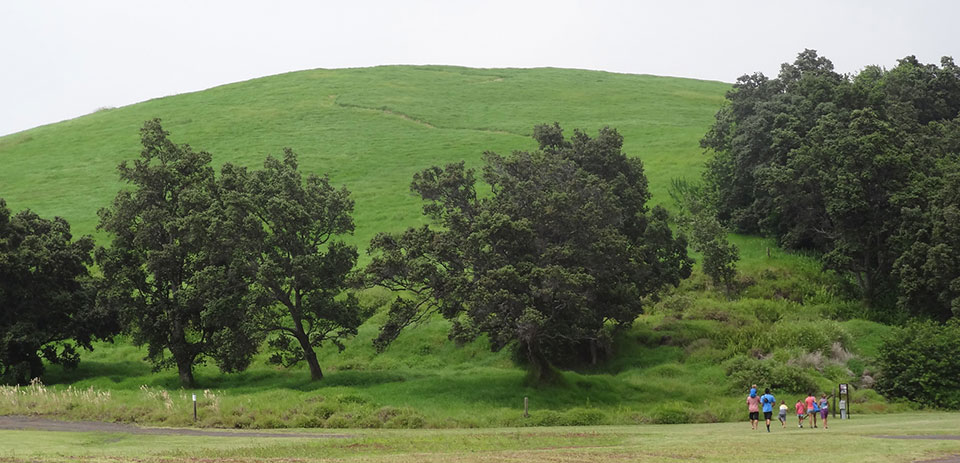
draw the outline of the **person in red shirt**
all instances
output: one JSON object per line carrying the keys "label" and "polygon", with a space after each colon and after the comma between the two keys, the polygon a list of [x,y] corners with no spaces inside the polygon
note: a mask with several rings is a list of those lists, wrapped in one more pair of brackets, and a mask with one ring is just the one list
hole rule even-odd
{"label": "person in red shirt", "polygon": [[810,422],[813,428],[817,428],[817,423],[816,414],[814,413],[817,409],[816,402],[817,400],[812,391],[805,400],[806,406],[806,411],[810,418]]}
{"label": "person in red shirt", "polygon": [[798,399],[797,404],[796,402],[795,407],[798,419],[798,427],[803,429],[803,422],[806,416],[805,411],[805,405],[802,399]]}
{"label": "person in red shirt", "polygon": [[750,421],[753,430],[757,430],[759,420],[760,404],[760,398],[754,394],[747,397],[746,399],[746,403],[748,407]]}

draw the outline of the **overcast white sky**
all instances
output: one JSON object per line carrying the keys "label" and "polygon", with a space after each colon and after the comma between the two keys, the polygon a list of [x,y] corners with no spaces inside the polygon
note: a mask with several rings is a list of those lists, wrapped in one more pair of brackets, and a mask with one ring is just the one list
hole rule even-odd
{"label": "overcast white sky", "polygon": [[295,70],[401,64],[446,64],[476,67],[562,67],[699,78],[731,82],[744,73],[758,71],[774,76],[782,62],[791,61],[803,48],[813,48],[832,60],[840,72],[854,72],[870,63],[893,67],[897,59],[913,53],[923,62],[937,63],[944,54],[960,59],[960,1],[845,1],[805,0],[788,5],[778,1],[588,1],[566,0],[528,1],[279,1],[100,1],[0,0],[0,136],[89,113],[101,107],[121,106],[156,97],[199,90],[222,84]]}

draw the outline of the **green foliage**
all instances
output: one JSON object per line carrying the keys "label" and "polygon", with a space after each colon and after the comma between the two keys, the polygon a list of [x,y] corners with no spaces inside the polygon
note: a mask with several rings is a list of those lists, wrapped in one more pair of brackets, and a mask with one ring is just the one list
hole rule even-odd
{"label": "green foliage", "polygon": [[882,372],[877,381],[877,390],[889,397],[904,398],[926,406],[960,409],[960,345],[957,341],[960,337],[960,320],[955,319],[945,324],[939,324],[932,321],[914,321],[889,336],[881,347],[877,360]]}
{"label": "green foliage", "polygon": [[736,291],[737,281],[736,263],[739,259],[739,249],[727,240],[728,231],[722,226],[699,185],[694,185],[684,180],[673,179],[670,193],[680,212],[677,220],[682,230],[690,236],[690,243],[694,250],[703,255],[702,267],[705,274],[709,276],[714,286],[721,287],[729,295]]}
{"label": "green foliage", "polygon": [[553,364],[588,359],[593,363],[609,346],[608,324],[627,326],[643,311],[643,300],[689,275],[691,265],[683,238],[673,238],[664,208],[646,209],[649,193],[641,162],[622,153],[622,136],[607,127],[594,139],[579,131],[566,141],[558,124],[534,128],[541,152],[515,152],[507,158],[488,151],[483,175],[493,194],[484,198],[477,197],[473,172],[462,163],[428,169],[415,175],[411,189],[424,198],[424,212],[436,225],[412,228],[400,235],[379,234],[370,244],[374,257],[366,271],[369,285],[379,285],[415,296],[394,301],[376,344],[383,349],[402,329],[435,311],[454,321],[451,337],[463,341],[482,332],[488,336],[494,351],[510,345],[521,352],[537,382],[554,378]]}
{"label": "green foliage", "polygon": [[304,359],[309,366],[312,380],[321,380],[323,375],[314,351],[328,341],[343,350],[342,339],[355,335],[364,318],[357,299],[351,294],[338,298],[346,286],[346,279],[356,263],[357,249],[334,238],[352,231],[354,226],[351,216],[353,204],[345,187],[337,190],[330,185],[328,178],[311,175],[304,182],[298,169],[297,157],[292,150],[286,149],[282,161],[269,156],[264,163],[264,169],[248,174],[243,170],[234,170],[233,191],[247,201],[250,216],[260,227],[257,234],[260,242],[256,254],[249,257],[257,262],[255,287],[267,309],[262,328],[276,336],[268,342],[275,354],[270,360],[274,363],[290,366]]}
{"label": "green foliage", "polygon": [[795,393],[804,393],[818,390],[816,383],[807,371],[801,368],[769,360],[762,360],[741,355],[733,358],[724,363],[730,386],[731,392],[747,391],[752,384],[757,384],[764,388],[768,387],[775,391],[779,391]]}
{"label": "green foliage", "polygon": [[906,248],[894,264],[895,274],[899,280],[899,305],[915,312],[943,319],[953,316],[960,316],[960,117],[942,126],[942,130],[936,131],[941,143],[933,143],[938,148],[953,154],[951,158],[943,159],[937,167],[942,175],[915,180],[915,190],[922,191],[929,202],[917,204],[908,211],[908,218],[901,234]]}
{"label": "green foliage", "polygon": [[[194,386],[193,367],[198,360],[211,357],[223,371],[239,371],[247,366],[262,340],[257,325],[257,305],[249,290],[255,271],[249,256],[258,238],[257,232],[229,190],[215,180],[209,153],[193,151],[188,145],[175,145],[156,119],[146,122],[141,130],[142,152],[130,167],[125,160],[118,168],[121,178],[133,186],[133,190],[120,190],[111,207],[100,210],[100,228],[114,236],[112,247],[97,249],[97,262],[103,271],[105,283],[97,302],[108,310],[116,310],[132,332],[134,342],[147,345],[149,358],[158,369],[175,363],[183,386]],[[230,182],[232,166],[225,166],[225,181]]]}
{"label": "green foliage", "polygon": [[941,66],[923,65],[910,55],[888,72],[873,66],[850,78],[835,72],[830,61],[807,49],[791,64],[784,64],[777,79],[769,79],[760,74],[741,77],[727,96],[730,105],[718,111],[715,124],[700,143],[715,153],[705,171],[706,193],[722,218],[741,231],[771,235],[788,248],[817,250],[825,267],[852,276],[866,300],[876,309],[876,319],[893,319],[892,301],[899,299],[901,310],[917,313],[926,312],[941,319],[949,317],[960,293],[956,289],[960,268],[956,226],[957,190],[953,165],[960,150],[957,119],[960,112],[960,70],[950,58],[943,58]]}
{"label": "green foliage", "polygon": [[119,330],[112,314],[95,308],[96,284],[86,268],[92,261],[93,239],[87,235],[73,242],[69,224],[62,218],[44,219],[27,209],[13,215],[0,197],[0,382],[23,384],[40,377],[44,369],[43,361],[75,367],[79,359],[74,343],[89,350],[93,339],[110,337]]}
{"label": "green foliage", "polygon": [[668,401],[655,407],[651,414],[651,422],[655,424],[682,424],[691,422],[692,415],[687,405],[681,402]]}
{"label": "green foliage", "polygon": [[851,336],[836,322],[828,320],[807,320],[785,319],[772,324],[761,323],[749,324],[737,330],[718,330],[711,334],[719,341],[735,352],[746,353],[753,351],[763,353],[769,353],[778,348],[799,348],[809,352],[829,352],[835,342],[844,347],[851,343]]}

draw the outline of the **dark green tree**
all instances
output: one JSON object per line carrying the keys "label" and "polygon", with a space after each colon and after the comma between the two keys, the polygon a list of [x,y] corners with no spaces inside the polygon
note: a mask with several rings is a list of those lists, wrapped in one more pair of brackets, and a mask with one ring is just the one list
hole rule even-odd
{"label": "dark green tree", "polygon": [[903,134],[881,118],[872,108],[823,116],[817,126],[808,133],[808,145],[792,151],[785,165],[768,167],[765,172],[765,184],[771,195],[773,207],[785,236],[806,236],[818,244],[817,249],[823,252],[822,260],[826,268],[853,275],[868,301],[876,304],[882,303],[892,285],[890,276],[897,250],[891,240],[901,224],[900,211],[896,196],[907,189],[911,175],[917,175],[918,164],[913,152],[903,148]]}
{"label": "dark green tree", "polygon": [[306,360],[313,380],[319,380],[324,377],[314,349],[329,341],[343,351],[342,339],[356,334],[365,314],[352,294],[342,295],[347,285],[346,281],[356,263],[357,252],[355,247],[344,244],[337,236],[353,232],[354,225],[352,218],[353,203],[346,188],[334,189],[327,178],[310,174],[304,182],[298,169],[297,156],[287,148],[282,160],[268,156],[263,169],[252,173],[246,183],[246,192],[251,212],[265,231],[258,252],[257,290],[267,309],[262,327],[275,335],[268,344],[275,350],[271,362],[288,366]]}
{"label": "dark green tree", "polygon": [[411,188],[425,200],[424,212],[434,223],[396,235],[380,234],[371,242],[372,261],[366,271],[368,282],[404,293],[393,302],[375,345],[382,350],[406,327],[436,312],[454,321],[451,338],[462,342],[486,333],[494,350],[514,346],[526,361],[535,381],[549,381],[554,373],[553,366],[595,360],[610,347],[611,329],[629,325],[643,310],[645,301],[689,275],[691,264],[684,239],[672,236],[664,208],[646,209],[649,194],[641,162],[621,153],[622,138],[615,130],[603,129],[595,139],[578,131],[567,141],[558,125],[535,127],[534,136],[541,148],[535,152],[516,152],[509,156],[486,152],[483,178],[493,191],[489,196],[477,197],[474,173],[461,163],[427,169],[415,175]]}
{"label": "dark green tree", "polygon": [[929,320],[923,321],[912,321],[886,338],[880,347],[877,360],[880,371],[876,385],[876,389],[887,397],[908,399],[926,407],[938,407],[954,409],[960,409],[960,345],[957,341],[960,336],[960,319],[954,319],[943,325]]}
{"label": "dark green tree", "polygon": [[901,251],[894,265],[894,272],[899,284],[899,306],[906,311],[943,320],[960,315],[960,118],[945,124],[939,124],[934,128],[936,142],[930,142],[931,151],[951,153],[939,158],[934,175],[916,176],[909,191],[901,202],[905,216],[903,225],[896,238]]}
{"label": "dark green tree", "polygon": [[[772,233],[782,236],[776,214],[771,213],[772,200],[769,189],[763,188],[763,169],[784,162],[791,151],[801,146],[807,134],[816,124],[821,115],[832,112],[839,102],[848,98],[843,90],[845,82],[842,76],[834,72],[832,63],[812,50],[803,50],[792,64],[783,64],[778,78],[770,79],[761,74],[745,75],[739,78],[732,90],[727,93],[728,104],[718,112],[715,123],[701,141],[702,146],[715,154],[707,163],[705,189],[721,221],[730,223],[736,231],[751,233]],[[794,236],[797,247],[810,247],[812,238],[805,235]]]}
{"label": "dark green tree", "polygon": [[[176,364],[183,387],[194,387],[193,365],[210,358],[225,372],[239,371],[247,366],[261,343],[256,299],[249,290],[257,266],[249,258],[255,252],[259,229],[254,221],[249,221],[241,198],[216,180],[209,153],[195,151],[186,144],[178,145],[169,140],[158,119],[146,122],[141,130],[142,151],[131,167],[124,161],[118,168],[121,179],[133,187],[119,192],[111,207],[101,209],[99,228],[113,236],[111,248],[98,248],[96,257],[104,275],[107,290],[100,297],[101,305],[119,310],[137,345],[147,345],[148,358],[158,370]],[[225,168],[225,181],[232,181],[232,165]]]}
{"label": "dark green tree", "polygon": [[75,366],[79,360],[76,346],[91,349],[92,340],[108,338],[119,330],[111,315],[95,308],[96,286],[86,267],[92,263],[91,253],[94,247],[92,237],[85,236],[73,241],[69,225],[63,218],[45,219],[26,209],[12,216],[4,200],[0,198],[0,382],[22,384],[41,376],[44,369],[43,360],[68,367]]}
{"label": "dark green tree", "polygon": [[[878,309],[892,308],[894,300],[913,313],[950,313],[954,263],[948,258],[936,257],[951,248],[950,225],[933,225],[950,213],[944,166],[958,151],[950,142],[951,124],[960,112],[960,70],[949,57],[941,60],[941,66],[921,64],[910,55],[889,71],[871,65],[855,76],[839,76],[827,60],[806,49],[793,64],[784,64],[776,80],[757,75],[742,77],[727,96],[730,103],[717,114],[716,122],[701,142],[713,152],[705,174],[707,196],[721,220],[732,225],[737,231],[774,235],[784,247],[819,251],[825,267],[856,280],[870,305]],[[937,293],[932,299],[921,294]]]}

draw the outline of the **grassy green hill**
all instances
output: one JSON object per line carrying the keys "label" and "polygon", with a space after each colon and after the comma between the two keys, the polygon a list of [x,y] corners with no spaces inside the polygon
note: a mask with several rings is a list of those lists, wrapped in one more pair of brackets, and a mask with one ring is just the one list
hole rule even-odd
{"label": "grassy green hill", "polygon": [[[42,215],[67,217],[77,234],[95,234],[96,210],[110,202],[120,187],[115,165],[138,155],[138,129],[146,119],[160,117],[173,139],[213,153],[214,163],[230,162],[253,166],[287,146],[299,153],[303,171],[325,173],[354,192],[357,230],[351,241],[362,248],[378,231],[396,231],[420,222],[420,204],[407,189],[413,173],[428,166],[463,160],[476,167],[484,150],[503,152],[536,147],[529,136],[535,124],[554,121],[592,133],[609,124],[625,136],[625,151],[644,160],[655,202],[668,204],[667,187],[673,177],[697,178],[704,159],[698,141],[709,126],[729,84],[695,80],[560,69],[482,69],[392,66],[364,69],[305,71],[263,78],[108,110],[0,138],[0,193],[13,211],[29,207]],[[712,421],[742,419],[744,379],[770,373],[785,382],[790,404],[805,387],[829,390],[839,381],[861,384],[886,326],[855,319],[863,307],[844,298],[844,282],[821,272],[814,258],[784,253],[764,239],[733,237],[741,248],[744,291],[737,300],[728,300],[698,274],[663,299],[617,340],[615,357],[602,365],[564,373],[565,385],[531,388],[508,352],[490,353],[483,339],[459,349],[446,340],[447,323],[439,319],[407,332],[384,354],[376,356],[370,344],[382,316],[375,316],[341,354],[331,347],[319,353],[328,378],[316,385],[309,382],[305,370],[268,367],[263,354],[246,373],[224,376],[211,366],[199,368],[201,425],[228,427],[343,426],[464,426]],[[70,417],[172,424],[190,423],[189,393],[177,391],[176,372],[153,373],[142,359],[144,352],[121,340],[86,354],[75,372],[51,367],[45,381],[53,388],[0,389],[0,413],[43,413]],[[857,409],[874,412],[896,409],[868,389],[857,390]],[[385,301],[390,295],[373,289],[362,296],[369,305]],[[534,415],[527,420],[519,414],[524,395],[530,397]]]}
{"label": "grassy green hill", "polygon": [[0,138],[0,193],[14,210],[29,207],[42,215],[66,217],[78,234],[94,233],[97,209],[108,204],[120,187],[115,169],[121,160],[134,158],[139,154],[138,130],[146,119],[160,117],[175,140],[212,153],[215,163],[230,162],[257,167],[267,154],[279,155],[283,146],[295,149],[306,172],[329,173],[334,183],[347,185],[356,199],[357,244],[365,243],[379,230],[398,230],[419,220],[420,205],[407,189],[413,173],[425,167],[462,160],[477,165],[484,150],[503,152],[536,147],[529,135],[535,124],[556,122],[593,133],[607,124],[624,134],[626,151],[646,161],[654,195],[661,200],[671,177],[696,174],[702,161],[698,142],[723,100],[728,84],[695,80],[556,69],[519,70],[392,66],[363,69],[304,71],[268,77],[150,101],[118,109],[101,110],[90,115]]}

